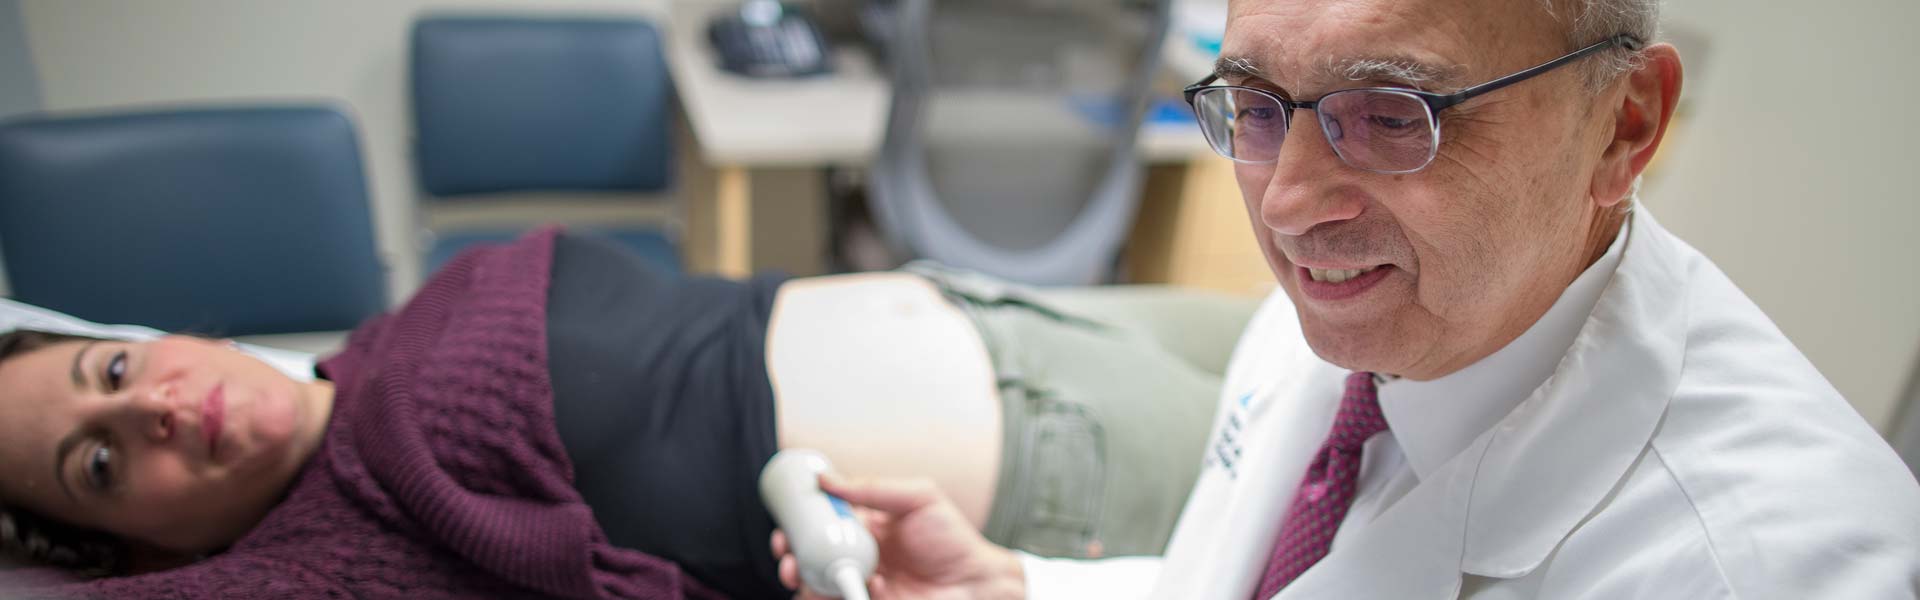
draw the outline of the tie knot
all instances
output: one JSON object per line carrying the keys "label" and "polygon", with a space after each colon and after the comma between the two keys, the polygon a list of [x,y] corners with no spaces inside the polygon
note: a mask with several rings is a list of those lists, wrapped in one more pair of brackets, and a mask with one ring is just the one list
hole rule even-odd
{"label": "tie knot", "polygon": [[1345,390],[1329,440],[1331,444],[1348,451],[1358,451],[1366,440],[1389,428],[1378,402],[1373,374],[1368,372],[1356,372],[1347,376]]}

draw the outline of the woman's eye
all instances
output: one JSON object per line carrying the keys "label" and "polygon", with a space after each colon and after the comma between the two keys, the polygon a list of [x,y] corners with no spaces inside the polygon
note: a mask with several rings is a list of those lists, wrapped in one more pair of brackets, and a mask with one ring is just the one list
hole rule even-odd
{"label": "woman's eye", "polygon": [[103,376],[103,381],[106,385],[106,389],[110,391],[117,391],[122,387],[127,365],[127,355],[125,351],[120,351],[113,355],[105,364]]}
{"label": "woman's eye", "polygon": [[92,450],[89,454],[84,466],[86,479],[89,486],[98,491],[105,491],[111,489],[113,483],[112,470],[113,451],[110,446],[103,443]]}

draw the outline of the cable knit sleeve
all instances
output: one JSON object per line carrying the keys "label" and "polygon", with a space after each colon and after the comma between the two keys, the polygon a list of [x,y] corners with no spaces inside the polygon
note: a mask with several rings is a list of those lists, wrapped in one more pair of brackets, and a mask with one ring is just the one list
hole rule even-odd
{"label": "cable knit sleeve", "polygon": [[210,598],[237,600],[335,600],[355,598],[342,583],[321,575],[304,565],[257,556],[231,555],[211,558],[186,567],[144,575],[110,578],[70,584],[31,588],[7,592],[6,597],[12,598],[150,600],[188,600]]}

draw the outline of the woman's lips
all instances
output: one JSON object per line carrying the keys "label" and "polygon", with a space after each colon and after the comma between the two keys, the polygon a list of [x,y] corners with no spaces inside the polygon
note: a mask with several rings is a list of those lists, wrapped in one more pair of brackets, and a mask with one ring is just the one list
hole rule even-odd
{"label": "woman's lips", "polygon": [[207,442],[208,453],[211,457],[217,448],[224,421],[224,384],[216,384],[204,400],[201,409],[201,431]]}

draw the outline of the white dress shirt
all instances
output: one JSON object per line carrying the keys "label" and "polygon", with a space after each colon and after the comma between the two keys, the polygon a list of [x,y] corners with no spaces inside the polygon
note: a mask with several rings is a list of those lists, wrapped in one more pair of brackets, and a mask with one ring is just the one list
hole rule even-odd
{"label": "white dress shirt", "polygon": [[1364,443],[1354,499],[1332,542],[1336,546],[1372,521],[1446,461],[1456,455],[1515,408],[1550,376],[1585,322],[1618,264],[1631,222],[1624,223],[1606,252],[1569,285],[1555,303],[1528,329],[1502,349],[1454,373],[1427,382],[1394,378],[1378,385],[1378,400],[1390,428]]}

